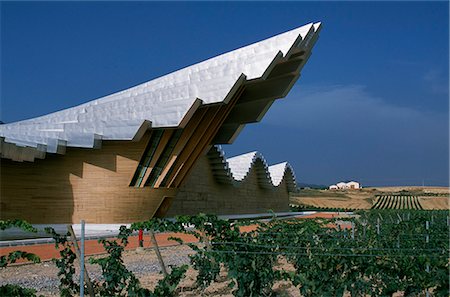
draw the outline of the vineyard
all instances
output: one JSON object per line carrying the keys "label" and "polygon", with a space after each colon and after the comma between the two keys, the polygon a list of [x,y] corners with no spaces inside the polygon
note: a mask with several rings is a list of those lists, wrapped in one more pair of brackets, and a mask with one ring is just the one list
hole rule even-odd
{"label": "vineyard", "polygon": [[[189,246],[194,252],[189,255],[191,268],[196,271],[196,287],[201,290],[220,280],[219,274],[224,273],[234,296],[272,296],[274,284],[281,281],[289,283],[297,289],[296,296],[390,296],[401,291],[404,296],[417,296],[424,294],[431,296],[449,296],[449,228],[450,220],[447,211],[370,210],[358,212],[355,217],[342,219],[299,219],[279,220],[275,218],[267,222],[253,221],[226,221],[211,215],[179,217],[174,221],[155,219],[134,224],[129,228],[122,226],[117,240],[102,240],[107,256],[89,261],[102,267],[103,281],[91,283],[92,296],[176,296],[178,284],[185,274],[188,266],[171,267],[163,278],[153,290],[142,287],[139,281],[123,263],[122,253],[132,232],[140,229],[156,232],[171,232],[192,234],[198,239],[199,243],[185,243],[174,235],[171,240]],[[74,249],[64,235],[57,234],[48,229],[61,249],[61,259],[55,261],[60,270],[60,296],[76,296],[81,288],[74,277]],[[7,285],[0,288],[3,297],[17,287]],[[2,263],[6,263],[9,259],[3,258]]]}
{"label": "vineyard", "polygon": [[422,205],[421,205],[418,197],[416,196],[391,195],[377,195],[375,199],[375,203],[373,204],[372,209],[412,209],[419,210],[423,209]]}

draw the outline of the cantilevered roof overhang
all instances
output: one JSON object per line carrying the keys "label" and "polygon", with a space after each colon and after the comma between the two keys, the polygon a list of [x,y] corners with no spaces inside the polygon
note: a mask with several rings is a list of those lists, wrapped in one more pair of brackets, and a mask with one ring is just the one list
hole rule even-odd
{"label": "cantilevered roof overhang", "polygon": [[245,124],[260,121],[263,116],[275,99],[285,97],[300,75],[300,71],[308,59],[321,27],[321,23],[311,23],[306,25],[261,41],[218,56],[128,89],[74,107],[36,118],[8,124],[0,125],[0,157],[20,161],[32,161],[36,158],[45,158],[46,153],[65,153],[65,147],[95,148],[100,146],[102,140],[138,140],[149,128],[184,128],[197,109],[203,106],[217,104],[227,104],[232,98],[236,99],[231,109],[221,124],[213,139],[211,144],[231,143]]}

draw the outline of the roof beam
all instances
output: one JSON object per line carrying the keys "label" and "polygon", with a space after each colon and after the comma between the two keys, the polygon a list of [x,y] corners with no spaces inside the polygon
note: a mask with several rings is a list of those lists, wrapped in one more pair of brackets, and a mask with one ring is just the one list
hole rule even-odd
{"label": "roof beam", "polygon": [[267,105],[271,105],[274,100],[266,99],[262,99],[260,100],[256,100],[249,102],[241,103],[238,107],[233,109],[225,121],[223,125],[230,124],[239,124],[256,122],[259,120],[259,116],[261,112],[265,110]]}
{"label": "roof beam", "polygon": [[265,99],[275,99],[280,98],[284,95],[286,90],[293,80],[297,79],[298,73],[296,72],[291,72],[277,77],[265,80],[252,81],[247,83],[238,104],[240,104],[251,101]]}

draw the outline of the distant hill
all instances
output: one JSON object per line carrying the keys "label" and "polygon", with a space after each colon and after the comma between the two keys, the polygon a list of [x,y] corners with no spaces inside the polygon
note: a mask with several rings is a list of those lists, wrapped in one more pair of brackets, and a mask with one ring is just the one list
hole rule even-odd
{"label": "distant hill", "polygon": [[320,189],[326,189],[329,187],[325,185],[314,184],[306,183],[297,183],[297,184],[299,188],[303,188]]}

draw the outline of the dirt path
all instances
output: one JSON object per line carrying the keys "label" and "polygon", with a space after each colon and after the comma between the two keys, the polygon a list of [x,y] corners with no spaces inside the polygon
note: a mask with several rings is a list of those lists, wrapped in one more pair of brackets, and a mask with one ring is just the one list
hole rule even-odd
{"label": "dirt path", "polygon": [[[38,255],[41,259],[43,261],[51,260],[53,258],[59,258],[59,249],[56,249],[54,244],[38,244],[34,245],[5,247],[0,248],[0,255],[5,255],[13,251],[19,250]],[[174,241],[168,240],[169,237],[179,237],[185,242],[196,242],[197,240],[194,236],[181,233],[161,233],[155,235],[157,242],[160,247],[165,247],[177,245],[179,244]],[[85,240],[85,256],[105,253],[103,246],[96,240]],[[138,246],[138,236],[131,236],[129,239],[129,243],[126,248],[126,250],[135,250]],[[144,247],[152,247],[151,241],[149,235],[144,235]],[[17,263],[26,262],[27,261],[22,260]]]}

